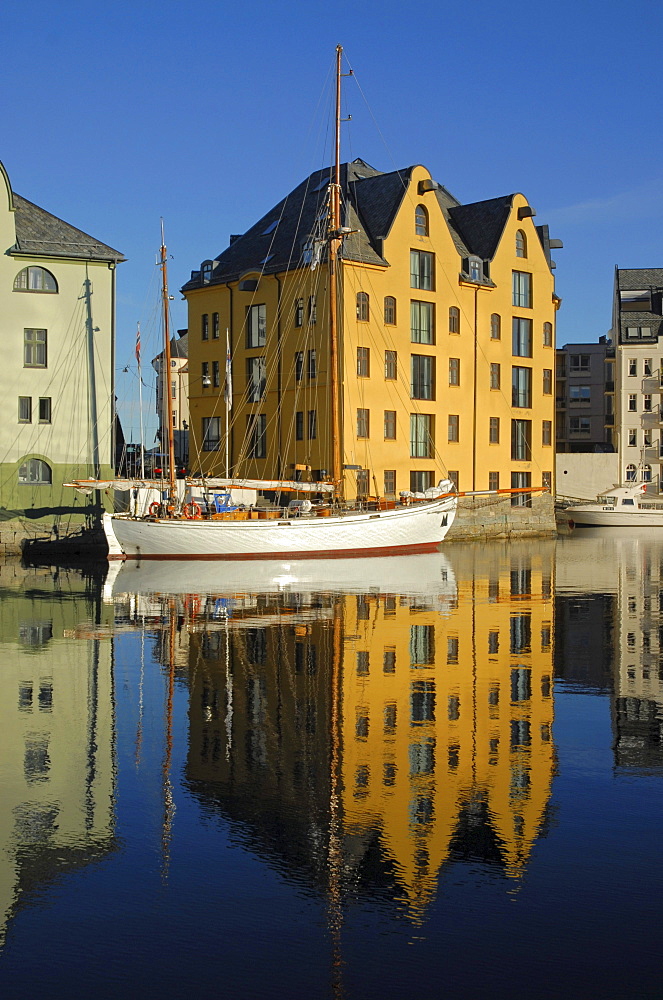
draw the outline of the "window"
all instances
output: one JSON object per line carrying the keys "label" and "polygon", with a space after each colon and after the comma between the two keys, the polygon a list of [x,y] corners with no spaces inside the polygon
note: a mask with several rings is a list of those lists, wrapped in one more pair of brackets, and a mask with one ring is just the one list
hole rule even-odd
{"label": "window", "polygon": [[384,410],[384,440],[396,440],[396,411],[390,410]]}
{"label": "window", "polygon": [[55,277],[47,270],[39,266],[30,266],[21,270],[15,278],[13,287],[15,291],[58,293],[58,286]]}
{"label": "window", "polygon": [[648,483],[646,482],[651,482],[652,476],[652,471],[651,466],[647,464],[643,466],[642,475],[642,481]]}
{"label": "window", "polygon": [[177,397],[177,382],[173,380],[172,382],[171,380],[171,399],[176,399]]}
{"label": "window", "polygon": [[512,432],[511,439],[511,459],[515,461],[527,461],[531,460],[531,420],[524,420],[516,419],[511,421]]}
{"label": "window", "polygon": [[357,408],[357,438],[369,438],[369,429],[370,411],[365,408]]}
{"label": "window", "polygon": [[424,251],[410,250],[410,259],[411,287],[424,290],[434,290],[435,285],[434,280],[434,254]]}
{"label": "window", "polygon": [[527,242],[525,233],[521,230],[518,230],[516,234],[515,247],[515,253],[517,257],[523,258],[527,258]]}
{"label": "window", "polygon": [[247,307],[246,318],[246,344],[247,348],[256,348],[266,346],[266,305],[261,304]]}
{"label": "window", "polygon": [[396,492],[396,470],[384,470],[384,496],[395,496]]}
{"label": "window", "polygon": [[47,368],[47,331],[44,329],[31,329],[24,329],[24,367],[28,367]]}
{"label": "window", "polygon": [[312,349],[307,352],[307,371],[308,379],[312,380],[317,378],[317,357],[315,349]]}
{"label": "window", "polygon": [[628,430],[628,446],[633,447],[637,446],[637,430],[633,428]]}
{"label": "window", "polygon": [[201,362],[201,381],[203,387],[207,387],[211,384],[209,376],[209,362]]}
{"label": "window", "polygon": [[363,347],[357,347],[357,373],[358,377],[370,377],[370,349]]}
{"label": "window", "polygon": [[414,399],[420,399],[433,400],[435,397],[435,358],[430,356],[411,355],[411,397]]}
{"label": "window", "polygon": [[[220,362],[216,360],[212,362],[212,382],[214,387],[217,388],[220,386]],[[175,383],[173,383],[173,398],[176,398],[176,390]]]}
{"label": "window", "polygon": [[591,423],[589,417],[570,417],[569,422],[569,431],[570,435],[578,435],[589,436],[591,432]]}
{"label": "window", "polygon": [[643,375],[646,377],[651,376],[652,372],[652,362],[650,358],[645,358],[643,361]]}
{"label": "window", "polygon": [[651,412],[652,408],[652,396],[649,394],[643,394],[643,410],[646,412]]}
{"label": "window", "polygon": [[542,446],[551,446],[552,442],[552,421],[546,420],[542,420]]}
{"label": "window", "polygon": [[[266,361],[265,357],[251,357],[246,359],[247,399],[249,403],[259,402],[263,397],[265,393],[266,379]],[[217,367],[217,371],[214,378],[218,378],[218,362],[213,362]],[[214,385],[219,385],[216,380]]]}
{"label": "window", "polygon": [[545,322],[543,325],[543,347],[552,347],[552,324],[549,322]]}
{"label": "window", "polygon": [[415,234],[419,236],[428,236],[429,232],[428,213],[426,208],[422,205],[417,205],[415,211]]}
{"label": "window", "polygon": [[643,445],[646,447],[650,447],[652,444],[652,434],[651,430],[643,430]]}
{"label": "window", "polygon": [[629,394],[628,399],[628,410],[632,412],[637,412],[637,394]]}
{"label": "window", "polygon": [[201,334],[202,340],[209,340],[209,314],[202,314],[201,321]]}
{"label": "window", "polygon": [[490,389],[499,390],[501,386],[501,365],[498,363],[490,363]]}
{"label": "window", "polygon": [[316,439],[317,433],[317,410],[308,410],[308,439],[312,440]]}
{"label": "window", "polygon": [[220,417],[207,417],[202,419],[202,451],[218,451],[220,447],[221,433],[221,421]]}
{"label": "window", "polygon": [[[410,471],[410,491],[415,493],[420,492],[424,492],[429,488],[434,485],[434,471]],[[450,478],[450,473],[448,473],[448,478]]]}
{"label": "window", "polygon": [[501,315],[494,313],[491,315],[490,328],[490,333],[491,339],[497,340],[501,339]]}
{"label": "window", "polygon": [[392,296],[386,296],[384,300],[384,323],[390,325],[396,325],[396,299]]}
{"label": "window", "polygon": [[300,328],[303,324],[304,304],[303,298],[299,298],[295,300],[295,326]]}
{"label": "window", "polygon": [[[515,490],[527,489],[531,487],[531,473],[527,472],[511,472],[511,488]],[[514,493],[511,497],[511,506],[532,507],[531,493]]]}
{"label": "window", "polygon": [[637,376],[637,359],[631,357],[628,361],[628,375],[631,377]]}
{"label": "window", "polygon": [[569,388],[569,400],[570,404],[578,405],[583,404],[589,404],[591,400],[591,387],[587,385],[571,385]]}
{"label": "window", "polygon": [[309,296],[308,303],[308,323],[311,325],[315,325],[317,318],[317,310],[316,297],[314,294]]}
{"label": "window", "polygon": [[266,458],[266,414],[249,414],[247,417],[247,427],[248,457],[257,459]]}
{"label": "window", "polygon": [[514,317],[512,323],[512,354],[515,356],[528,357],[532,357],[532,321],[524,318]]}
{"label": "window", "polygon": [[433,415],[423,414],[410,414],[410,457],[429,458],[434,456],[434,439],[433,435],[434,425],[433,423],[434,419]]}
{"label": "window", "polygon": [[304,415],[303,411],[297,411],[295,415],[296,440],[304,440]]}
{"label": "window", "polygon": [[18,398],[18,423],[32,423],[32,397],[20,396]]}
{"label": "window", "polygon": [[52,472],[50,466],[45,462],[39,459],[33,458],[23,463],[19,468],[18,479],[18,484],[51,484],[52,480]]}
{"label": "window", "polygon": [[626,468],[626,481],[635,481],[636,477],[636,466],[633,464],[629,464]]}
{"label": "window", "polygon": [[219,313],[215,312],[213,315],[212,331],[213,339],[219,339],[220,331],[219,317]]}
{"label": "window", "polygon": [[500,417],[489,417],[489,443],[494,444],[499,444],[500,438]]}
{"label": "window", "polygon": [[647,338],[651,336],[651,327],[626,327],[626,335],[627,339],[636,339]]}
{"label": "window", "polygon": [[572,354],[570,357],[570,369],[571,373],[588,372],[590,371],[590,356],[585,354]]}
{"label": "window", "polygon": [[532,308],[532,276],[529,272],[513,271],[512,284],[512,302],[513,306],[521,308]]}
{"label": "window", "polygon": [[369,321],[369,297],[367,293],[361,291],[357,293],[356,313],[358,321]]}
{"label": "window", "polygon": [[435,344],[434,314],[434,304],[432,303],[417,301],[411,301],[411,341],[414,343]]}
{"label": "window", "polygon": [[488,481],[488,486],[489,490],[499,490],[499,472],[489,472]]}
{"label": "window", "polygon": [[552,369],[543,369],[543,387],[542,385],[544,395],[552,395]]}
{"label": "window", "polygon": [[532,369],[513,365],[512,370],[512,406],[517,407],[531,408],[532,403]]}
{"label": "window", "polygon": [[295,362],[295,379],[298,383],[303,379],[303,374],[304,356],[303,351],[297,351],[294,356]]}
{"label": "window", "polygon": [[542,486],[548,489],[552,488],[552,471],[542,471]]}
{"label": "window", "polygon": [[453,334],[460,334],[460,313],[458,308],[454,306],[449,308],[449,332]]}
{"label": "window", "polygon": [[411,683],[410,705],[411,711],[411,722],[413,725],[429,721],[435,722],[435,680],[425,680]]}
{"label": "window", "polygon": [[449,386],[460,386],[460,359],[456,358],[449,358]]}
{"label": "window", "polygon": [[447,477],[453,484],[454,490],[459,491],[459,484],[460,480],[458,471],[449,469],[447,472]]}
{"label": "window", "polygon": [[385,371],[384,378],[390,380],[395,380],[397,377],[397,351],[387,350],[385,352]]}
{"label": "window", "polygon": [[468,269],[470,280],[478,282],[483,279],[483,263],[481,259],[471,255],[468,259]]}
{"label": "window", "polygon": [[449,414],[448,419],[448,442],[459,442],[459,415]]}
{"label": "window", "polygon": [[51,423],[52,415],[51,397],[41,397],[39,400],[39,423]]}
{"label": "window", "polygon": [[356,485],[357,497],[366,497],[369,493],[369,469],[361,469],[356,471]]}

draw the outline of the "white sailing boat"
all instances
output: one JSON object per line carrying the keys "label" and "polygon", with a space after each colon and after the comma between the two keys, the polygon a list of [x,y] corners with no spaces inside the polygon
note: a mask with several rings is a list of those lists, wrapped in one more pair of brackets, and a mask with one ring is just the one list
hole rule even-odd
{"label": "white sailing boat", "polygon": [[[398,499],[346,500],[341,493],[343,479],[339,430],[340,398],[336,292],[345,234],[340,222],[340,89],[342,48],[338,46],[336,64],[336,125],[335,168],[329,186],[326,253],[329,271],[330,305],[329,338],[331,421],[331,476],[329,482],[232,479],[176,480],[173,431],[167,414],[163,424],[168,433],[168,480],[161,484],[161,497],[127,512],[105,514],[103,521],[111,559],[275,559],[378,556],[433,552],[446,537],[456,514],[457,496],[454,483],[445,478],[423,493],[401,493]],[[166,247],[162,233],[161,254],[165,371],[171,370]],[[232,503],[237,490],[255,490],[254,497],[269,491],[274,501],[263,506]],[[77,482],[69,484],[85,490],[108,488],[118,483]],[[134,489],[138,498],[141,483],[124,483],[124,489]],[[231,373],[227,370],[226,397]],[[289,498],[281,505],[282,494]]]}

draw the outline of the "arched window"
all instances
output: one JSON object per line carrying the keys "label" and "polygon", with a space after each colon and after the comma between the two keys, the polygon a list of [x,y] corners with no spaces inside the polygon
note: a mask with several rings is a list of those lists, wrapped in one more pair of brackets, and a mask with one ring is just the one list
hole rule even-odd
{"label": "arched window", "polygon": [[203,283],[207,283],[211,280],[213,268],[213,263],[210,259],[202,263],[201,268],[201,276]]}
{"label": "arched window", "polygon": [[25,461],[19,468],[18,479],[19,484],[52,484],[52,471],[49,465],[45,462],[36,458],[32,458]]}
{"label": "arched window", "polygon": [[396,299],[392,296],[386,296],[384,300],[384,324],[395,325],[396,321]]}
{"label": "arched window", "polygon": [[21,270],[15,278],[13,287],[15,291],[58,293],[58,288],[57,281],[51,272],[40,266],[30,266]]}
{"label": "arched window", "polygon": [[527,256],[527,241],[525,233],[521,230],[518,230],[516,234],[515,247],[517,257],[526,258]]}
{"label": "arched window", "polygon": [[357,319],[361,321],[369,321],[369,295],[364,292],[357,292]]}
{"label": "arched window", "polygon": [[652,481],[652,470],[650,465],[644,465],[642,471],[642,482],[648,483]]}
{"label": "arched window", "polygon": [[490,331],[491,339],[495,339],[497,340],[501,339],[501,318],[499,314],[493,313],[491,316],[491,326]]}
{"label": "arched window", "polygon": [[428,210],[422,205],[417,205],[415,212],[415,234],[419,236],[429,236],[429,229]]}
{"label": "arched window", "polygon": [[633,464],[629,464],[626,468],[626,482],[634,482],[636,478],[636,466]]}
{"label": "arched window", "polygon": [[455,334],[460,333],[460,313],[458,307],[452,306],[449,310],[449,332]]}

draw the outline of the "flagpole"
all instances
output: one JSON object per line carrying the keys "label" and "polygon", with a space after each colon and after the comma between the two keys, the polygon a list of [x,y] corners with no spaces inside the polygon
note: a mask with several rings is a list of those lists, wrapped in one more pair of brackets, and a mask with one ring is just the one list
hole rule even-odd
{"label": "flagpole", "polygon": [[140,430],[141,458],[141,478],[145,479],[144,454],[144,435],[143,416],[142,393],[141,353],[140,328],[140,323],[137,324],[136,347],[136,356],[138,368],[139,388],[139,408]]}
{"label": "flagpole", "polygon": [[229,478],[229,415],[232,404],[232,366],[229,339],[229,332],[227,327],[226,334],[227,347],[226,358],[225,387],[226,419],[225,425],[225,472],[226,478]]}

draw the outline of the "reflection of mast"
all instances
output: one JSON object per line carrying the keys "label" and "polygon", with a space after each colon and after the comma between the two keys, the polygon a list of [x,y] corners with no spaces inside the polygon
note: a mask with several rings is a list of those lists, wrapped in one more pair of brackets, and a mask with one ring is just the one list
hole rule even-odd
{"label": "reflection of mast", "polygon": [[163,776],[163,815],[162,838],[162,879],[167,880],[170,857],[170,842],[172,834],[172,825],[175,809],[173,798],[173,788],[170,775],[172,760],[172,749],[173,743],[172,732],[174,689],[175,659],[176,608],[174,598],[170,598],[169,605],[168,650],[168,664],[169,668],[167,701],[166,705],[165,750],[162,772]]}
{"label": "reflection of mast", "polygon": [[334,997],[343,997],[341,945],[342,913],[341,885],[343,866],[341,816],[341,708],[342,690],[341,686],[342,610],[342,598],[337,604],[333,620],[332,643],[332,667],[330,691],[330,820],[328,858],[329,895],[328,900],[329,928],[331,933],[332,953],[331,985]]}
{"label": "reflection of mast", "polygon": [[135,759],[136,769],[140,764],[143,734],[144,694],[144,662],[145,618],[143,614],[141,632],[141,647],[140,664],[139,687],[139,713],[135,747]]}

